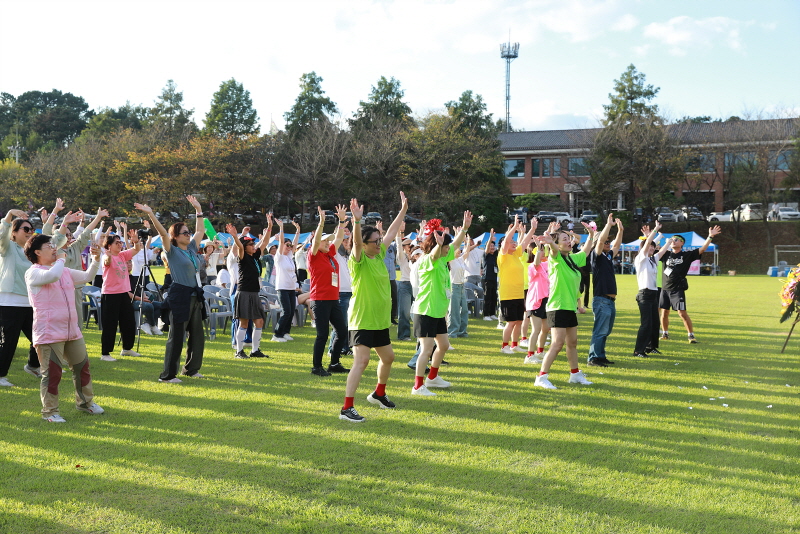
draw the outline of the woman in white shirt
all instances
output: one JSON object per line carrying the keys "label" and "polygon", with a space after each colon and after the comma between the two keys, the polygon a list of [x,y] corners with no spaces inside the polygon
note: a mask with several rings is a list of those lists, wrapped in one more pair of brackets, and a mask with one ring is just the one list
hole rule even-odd
{"label": "woman in white shirt", "polygon": [[658,252],[654,238],[662,226],[657,222],[651,232],[649,226],[643,226],[642,231],[645,236],[639,252],[635,258],[634,263],[639,291],[636,297],[640,312],[640,326],[633,355],[637,357],[647,357],[649,353],[661,354],[658,350],[660,325],[658,312],[659,290],[657,286],[657,280],[658,262],[669,246],[670,240]]}
{"label": "woman in white shirt", "polygon": [[280,253],[275,256],[276,288],[279,294],[282,314],[275,328],[274,335],[271,341],[284,342],[293,340],[290,335],[292,319],[295,312],[297,300],[298,279],[292,254],[298,244],[300,231],[299,223],[291,222],[295,227],[295,235],[292,241],[284,238],[283,222],[277,218],[279,229],[278,241],[280,245]]}
{"label": "woman in white shirt", "polygon": [[451,338],[464,337],[468,337],[467,330],[469,314],[464,287],[467,267],[464,256],[463,250],[460,249],[455,252],[455,259],[449,262],[449,270],[451,285],[451,297],[448,316],[448,336]]}

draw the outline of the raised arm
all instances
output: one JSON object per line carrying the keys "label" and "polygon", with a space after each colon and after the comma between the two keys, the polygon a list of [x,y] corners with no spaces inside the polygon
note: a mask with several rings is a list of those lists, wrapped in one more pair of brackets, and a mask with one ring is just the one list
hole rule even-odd
{"label": "raised arm", "polygon": [[713,237],[721,233],[721,227],[717,225],[709,229],[709,233],[704,243],[699,250],[699,255],[705,253],[707,249],[710,245],[713,239]]}
{"label": "raised arm", "polygon": [[404,220],[408,207],[408,201],[404,193],[400,190],[401,207],[397,215],[383,236],[383,245],[388,248],[391,244],[400,228],[400,225]]}
{"label": "raised arm", "polygon": [[295,228],[295,233],[292,244],[292,254],[293,252],[293,255],[297,248],[298,242],[299,244],[300,230],[300,225],[296,221],[292,221],[292,223]]}
{"label": "raised arm", "polygon": [[324,231],[325,217],[325,211],[319,206],[317,206],[319,222],[317,227],[313,234],[312,244],[311,249],[311,255],[316,255],[319,249],[321,241],[322,236]]}
{"label": "raised arm", "polygon": [[363,250],[363,244],[361,230],[361,222],[363,214],[363,205],[359,206],[357,199],[352,198],[350,202],[350,208],[353,218],[353,244],[351,253],[357,263],[360,261]]}
{"label": "raised arm", "polygon": [[271,233],[273,224],[273,219],[271,214],[267,215],[268,224],[267,228],[262,233],[261,240],[259,244],[259,249],[263,255],[264,251],[266,248],[271,237]]}
{"label": "raised arm", "polygon": [[285,240],[284,225],[283,221],[277,218],[276,223],[279,229],[278,236],[278,249],[277,254],[280,255],[282,250],[281,248]]}
{"label": "raised arm", "polygon": [[537,244],[536,251],[534,258],[533,264],[538,267],[541,264],[544,253],[544,249],[546,245],[542,240],[544,236],[534,236],[533,239]]}
{"label": "raised arm", "polygon": [[244,256],[244,248],[238,236],[238,233],[234,225],[229,222],[226,226],[226,231],[233,236],[234,244],[233,242],[234,255],[241,260]]}
{"label": "raised arm", "polygon": [[[591,226],[588,223],[582,222],[583,225],[589,234],[589,235],[581,250],[588,255],[591,250],[594,237],[596,230]],[[602,247],[601,250],[602,253]]]}
{"label": "raised arm", "polygon": [[523,251],[526,250],[533,237],[538,226],[538,219],[535,217],[531,219],[529,231],[523,236],[519,245]]}
{"label": "raised arm", "polygon": [[661,227],[660,222],[656,221],[655,225],[652,232],[647,224],[642,227],[642,231],[646,238],[640,248],[640,252],[649,250],[650,246]]}
{"label": "raised arm", "polygon": [[513,241],[516,233],[520,230],[521,225],[516,215],[514,224],[510,226],[504,238],[503,242],[503,246],[502,253],[506,254],[510,253],[511,249],[511,244]]}
{"label": "raised arm", "polygon": [[624,235],[624,231],[623,224],[621,220],[617,218],[615,221],[617,228],[617,234],[613,243],[612,244],[612,258],[617,255],[621,247]]}
{"label": "raised arm", "polygon": [[346,205],[337,205],[335,212],[339,222],[334,236],[333,246],[337,251],[344,238],[345,232],[348,222],[346,212]]}
{"label": "raised arm", "polygon": [[148,215],[156,230],[162,239],[162,248],[164,252],[168,252],[171,247],[171,243],[168,232],[156,217],[152,209],[148,205],[137,203],[133,206],[138,210],[143,212]]}
{"label": "raised arm", "polygon": [[456,250],[460,248],[464,240],[466,234],[471,224],[473,217],[472,213],[468,210],[463,213],[463,222],[462,227],[458,230],[456,235],[454,238],[452,246]]}
{"label": "raised arm", "polygon": [[194,208],[196,213],[196,227],[195,232],[192,238],[195,242],[197,250],[198,250],[205,234],[205,228],[202,208],[198,200],[192,195],[187,195],[186,198]]}
{"label": "raised arm", "polygon": [[[604,243],[608,238],[610,233],[611,227],[615,225],[616,222],[613,216],[613,213],[609,213],[606,224],[600,232],[600,234],[594,245],[594,251],[597,255],[601,255],[603,253]],[[587,229],[589,228],[587,225]]]}

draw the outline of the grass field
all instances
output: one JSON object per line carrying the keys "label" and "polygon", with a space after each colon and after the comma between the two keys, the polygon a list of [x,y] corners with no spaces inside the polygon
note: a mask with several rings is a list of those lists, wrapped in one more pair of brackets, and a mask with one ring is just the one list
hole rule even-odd
{"label": "grass field", "polygon": [[[634,276],[619,277],[618,316],[608,349],[615,367],[585,369],[594,386],[569,386],[566,359],[561,355],[550,373],[557,391],[531,387],[538,367],[521,364],[523,358],[499,354],[499,333],[494,323],[471,320],[469,339],[458,339],[441,374],[455,385],[432,398],[410,396],[413,374],[405,365],[414,348],[411,342],[395,343],[398,360],[386,391],[398,408],[382,411],[364,401],[376,383],[374,359],[357,394],[356,407],[368,420],[358,425],[339,420],[345,376],[317,377],[309,373],[314,332],[309,326],[293,329],[294,343],[261,343],[271,358],[262,361],[236,360],[226,339],[207,342],[203,379],[187,379],[180,385],[158,383],[165,338],[142,337],[141,357],[99,362],[99,333],[93,322],[87,337],[97,400],[107,413],[96,417],[75,411],[68,372],[61,386],[61,410],[67,424],[50,424],[39,418],[38,381],[22,372],[24,350],[20,347],[8,378],[18,386],[1,390],[0,533],[179,533],[348,532],[771,533],[800,532],[800,461],[798,375],[799,331],[780,355],[789,324],[778,324],[780,280],[763,276],[692,278],[687,302],[700,345],[688,345],[679,322],[672,321],[673,340],[662,342],[663,356],[643,360],[630,357],[638,324]],[[584,362],[591,329],[591,316],[580,317],[579,350]]]}

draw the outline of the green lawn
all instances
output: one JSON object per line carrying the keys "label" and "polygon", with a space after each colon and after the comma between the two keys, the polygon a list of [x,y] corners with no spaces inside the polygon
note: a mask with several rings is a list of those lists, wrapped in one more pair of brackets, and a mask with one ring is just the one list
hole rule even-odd
{"label": "green lawn", "polygon": [[[271,358],[262,361],[236,360],[226,339],[208,342],[202,380],[186,379],[182,385],[158,384],[165,338],[142,337],[141,358],[99,362],[99,334],[93,323],[87,335],[97,402],[107,411],[95,417],[75,411],[68,372],[61,386],[63,424],[49,424],[39,417],[38,382],[22,371],[24,350],[19,350],[8,378],[18,387],[1,389],[0,533],[179,533],[348,532],[775,533],[800,532],[800,499],[798,363],[800,331],[780,355],[789,324],[778,324],[780,280],[763,276],[692,278],[687,301],[700,345],[688,345],[678,321],[671,326],[674,340],[661,343],[664,356],[643,360],[630,357],[638,323],[633,276],[620,277],[617,323],[608,348],[616,367],[585,369],[594,386],[566,385],[568,369],[562,353],[550,374],[557,391],[531,387],[538,367],[521,364],[523,358],[499,354],[500,334],[490,322],[471,320],[469,339],[456,340],[442,376],[455,384],[434,398],[410,396],[414,373],[404,365],[414,350],[411,342],[395,343],[398,359],[387,390],[398,409],[381,411],[364,400],[375,384],[374,359],[357,394],[356,407],[368,420],[358,425],[337,419],[344,392],[344,375],[321,378],[309,374],[313,329],[294,328],[295,343],[262,343]],[[583,315],[579,332],[581,360],[586,360],[592,317]]]}

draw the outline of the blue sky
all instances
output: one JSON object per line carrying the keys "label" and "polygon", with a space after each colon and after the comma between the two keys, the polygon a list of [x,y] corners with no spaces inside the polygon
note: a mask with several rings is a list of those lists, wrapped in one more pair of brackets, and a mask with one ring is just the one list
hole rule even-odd
{"label": "blue sky", "polygon": [[511,125],[529,130],[595,127],[615,80],[632,62],[660,92],[656,102],[669,119],[689,115],[709,115],[713,117],[800,114],[800,1],[681,0],[377,1],[173,1],[148,2],[71,0],[66,2],[28,0],[5,4],[0,14],[0,45],[6,62],[0,74],[0,90],[16,95],[26,91],[57,89],[83,96],[93,109],[130,103],[151,105],[169,78],[174,79],[201,126],[213,94],[224,80],[234,77],[250,91],[264,131],[269,128],[270,115],[279,127],[297,95],[300,75],[313,70],[324,79],[323,87],[347,119],[381,76],[397,78],[406,92],[406,101],[417,114],[442,110],[444,102],[457,99],[465,89],[481,94],[496,119],[505,115],[505,68],[498,46],[509,39],[520,44],[519,58],[511,66]]}

